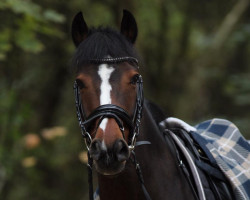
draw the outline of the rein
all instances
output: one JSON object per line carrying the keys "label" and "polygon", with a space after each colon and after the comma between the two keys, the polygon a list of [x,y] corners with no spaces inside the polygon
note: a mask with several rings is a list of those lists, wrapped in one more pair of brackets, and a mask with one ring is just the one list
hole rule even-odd
{"label": "rein", "polygon": [[[151,199],[144,185],[144,182],[140,166],[136,159],[134,150],[135,146],[146,144],[151,144],[147,141],[142,141],[136,142],[137,137],[139,134],[139,129],[142,116],[143,103],[144,99],[143,92],[143,83],[142,76],[139,74],[136,83],[136,92],[135,107],[132,119],[127,112],[122,108],[116,105],[112,104],[108,104],[102,105],[98,107],[87,117],[83,109],[82,103],[80,95],[80,90],[78,85],[76,81],[74,83],[74,88],[76,111],[78,120],[82,135],[84,139],[88,152],[88,171],[89,193],[89,199],[93,200],[93,189],[92,170],[93,160],[89,153],[89,149],[92,141],[92,137],[88,131],[89,126],[99,118],[98,127],[104,118],[113,118],[117,123],[124,137],[124,122],[129,128],[129,136],[128,145],[131,155],[133,155],[133,161],[135,165],[137,174],[142,187],[142,189],[147,200],[151,200]],[[137,68],[139,68],[137,59],[132,57],[121,57],[115,58],[107,57],[109,58],[98,59],[94,59],[88,60],[89,63],[100,64],[106,63],[107,64],[112,64],[124,62],[130,62],[135,63]]]}

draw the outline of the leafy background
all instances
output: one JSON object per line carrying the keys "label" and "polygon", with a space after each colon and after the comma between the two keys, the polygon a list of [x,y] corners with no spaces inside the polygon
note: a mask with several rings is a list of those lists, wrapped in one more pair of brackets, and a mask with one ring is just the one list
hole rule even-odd
{"label": "leafy background", "polygon": [[72,87],[74,76],[69,70],[70,60],[74,50],[70,35],[70,27],[73,16],[81,9],[89,25],[97,26],[102,24],[114,27],[119,27],[123,8],[130,10],[136,17],[139,29],[139,36],[136,46],[142,58],[141,68],[145,84],[145,94],[147,98],[159,104],[164,110],[168,116],[175,116],[193,124],[215,117],[225,118],[232,121],[238,126],[245,137],[250,138],[250,24],[250,13],[249,0],[143,0],[134,1],[130,0],[70,0],[41,1],[35,0],[0,0],[0,162],[0,199],[9,200],[45,200],[87,199],[86,153],[76,120]]}

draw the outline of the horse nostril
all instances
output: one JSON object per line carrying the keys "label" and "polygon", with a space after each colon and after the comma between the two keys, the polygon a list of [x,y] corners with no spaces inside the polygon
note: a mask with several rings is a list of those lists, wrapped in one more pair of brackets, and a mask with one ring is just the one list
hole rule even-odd
{"label": "horse nostril", "polygon": [[102,152],[101,147],[101,141],[99,140],[93,140],[92,144],[91,142],[90,151],[90,155],[95,161],[96,159],[96,161],[100,159],[101,155],[101,150]]}
{"label": "horse nostril", "polygon": [[116,152],[116,156],[118,161],[121,162],[122,162],[128,159],[129,157],[129,149],[127,145],[124,140],[117,140],[114,146],[114,152]]}

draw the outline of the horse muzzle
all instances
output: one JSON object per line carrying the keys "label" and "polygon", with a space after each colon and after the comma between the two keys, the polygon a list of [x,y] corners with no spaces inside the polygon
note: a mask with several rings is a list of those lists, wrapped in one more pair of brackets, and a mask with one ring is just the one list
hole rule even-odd
{"label": "horse muzzle", "polygon": [[111,146],[107,147],[104,143],[105,142],[98,139],[94,139],[91,144],[89,150],[91,158],[93,158],[95,167],[97,171],[101,174],[106,175],[114,175],[119,173],[124,169],[126,162],[130,155],[129,147],[128,146],[124,139],[117,139]]}

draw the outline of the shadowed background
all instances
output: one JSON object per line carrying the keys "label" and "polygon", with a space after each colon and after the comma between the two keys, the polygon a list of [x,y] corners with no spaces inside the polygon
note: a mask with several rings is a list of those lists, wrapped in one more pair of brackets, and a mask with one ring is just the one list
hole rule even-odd
{"label": "shadowed background", "polygon": [[0,199],[7,200],[45,200],[87,199],[86,152],[77,122],[74,105],[73,86],[74,75],[69,70],[74,49],[70,33],[71,22],[75,14],[81,10],[89,26],[108,25],[119,29],[123,8],[130,10],[138,21],[139,34],[136,46],[143,60],[140,65],[144,80],[145,96],[160,105],[168,116],[175,116],[193,124],[215,117],[225,118],[233,122],[238,126],[245,137],[250,138],[250,13],[249,0],[142,0],[133,1],[129,0],[70,0],[39,1],[35,0],[1,0],[0,5],[0,159]]}

